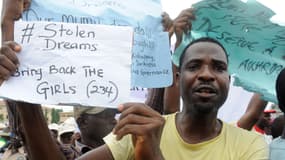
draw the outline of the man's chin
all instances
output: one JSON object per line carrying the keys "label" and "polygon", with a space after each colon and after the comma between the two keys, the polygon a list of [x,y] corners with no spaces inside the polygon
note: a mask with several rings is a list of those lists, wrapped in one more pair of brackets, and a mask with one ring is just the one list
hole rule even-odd
{"label": "man's chin", "polygon": [[216,106],[212,103],[208,102],[203,102],[205,103],[199,103],[195,105],[197,107],[195,107],[198,112],[200,113],[204,113],[204,114],[216,112],[218,111],[218,107]]}

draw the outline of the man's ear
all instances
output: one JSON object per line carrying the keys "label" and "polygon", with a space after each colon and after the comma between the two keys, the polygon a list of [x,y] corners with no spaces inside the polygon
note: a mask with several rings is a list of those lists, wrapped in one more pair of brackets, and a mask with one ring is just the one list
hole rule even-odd
{"label": "man's ear", "polygon": [[176,74],[175,78],[176,80],[175,81],[175,85],[178,86],[179,86],[180,72],[176,72],[175,76]]}
{"label": "man's ear", "polygon": [[87,126],[87,121],[89,120],[85,119],[87,118],[82,115],[80,115],[76,120],[77,124],[79,128],[80,129],[88,127]]}

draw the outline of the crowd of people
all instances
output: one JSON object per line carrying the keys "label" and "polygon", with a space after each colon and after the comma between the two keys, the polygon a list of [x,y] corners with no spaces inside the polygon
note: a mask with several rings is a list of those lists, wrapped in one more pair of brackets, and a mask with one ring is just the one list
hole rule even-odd
{"label": "crowd of people", "polygon": [[[285,159],[285,132],[284,128],[285,98],[285,68],[281,71],[276,80],[276,93],[279,107],[283,114],[274,120],[269,116],[275,111],[264,110],[267,104],[258,93],[254,94],[244,115],[234,124],[230,124],[216,117],[220,108],[227,98],[229,90],[230,76],[228,69],[229,62],[227,51],[218,40],[208,37],[192,40],[186,47],[180,57],[179,66],[173,65],[173,83],[170,87],[150,89],[145,103],[125,103],[118,106],[120,117],[116,120],[117,109],[89,106],[90,107],[74,106],[74,117],[79,130],[75,131],[63,132],[58,128],[52,125],[48,126],[43,115],[40,105],[17,101],[6,100],[12,127],[20,141],[19,146],[14,144],[7,148],[11,155],[19,152],[20,148],[24,148],[25,158],[33,160],[77,159],[82,160],[96,159],[105,160],[158,160],[162,159],[229,160],[278,160]],[[22,12],[29,7],[30,0],[4,0],[4,8],[2,16],[2,45],[0,53],[0,81],[2,82],[9,79],[10,75],[14,73],[20,63],[16,55],[21,51],[21,46],[13,41],[13,28],[15,20],[19,19]],[[174,33],[176,37],[175,48],[182,42],[182,34],[191,30],[191,21],[195,20],[194,10],[190,8],[184,10],[173,20],[164,12],[162,23],[165,31],[169,32],[169,40]],[[267,141],[264,136],[273,136]],[[180,97],[182,100],[180,105]]]}

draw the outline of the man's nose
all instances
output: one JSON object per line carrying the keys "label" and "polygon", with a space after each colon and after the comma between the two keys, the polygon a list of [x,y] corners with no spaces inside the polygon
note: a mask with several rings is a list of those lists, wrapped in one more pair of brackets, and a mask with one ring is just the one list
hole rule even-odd
{"label": "man's nose", "polygon": [[198,79],[202,81],[213,81],[215,80],[214,76],[215,77],[212,70],[211,70],[209,66],[204,66],[203,68],[202,66],[200,73],[199,71]]}

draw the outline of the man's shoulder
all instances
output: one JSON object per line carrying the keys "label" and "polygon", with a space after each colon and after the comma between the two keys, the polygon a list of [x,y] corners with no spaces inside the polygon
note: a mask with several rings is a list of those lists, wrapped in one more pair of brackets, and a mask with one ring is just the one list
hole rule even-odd
{"label": "man's shoulder", "polygon": [[[175,127],[176,129],[175,124],[175,118],[177,113],[170,113],[172,114],[163,115],[164,120],[165,118],[165,123],[164,128],[168,128],[171,127],[171,128]],[[169,127],[166,127],[167,126]]]}
{"label": "man's shoulder", "polygon": [[225,128],[226,132],[234,136],[244,136],[248,138],[253,138],[253,139],[257,138],[261,138],[262,140],[263,136],[255,132],[249,131],[244,129],[228,123],[227,122],[223,122],[223,124]]}
{"label": "man's shoulder", "polygon": [[233,125],[227,124],[229,123],[224,122],[223,125],[225,127],[224,134],[224,139],[228,146],[231,146],[232,149],[240,155],[242,155],[241,159],[259,159],[257,158],[264,159],[268,159],[269,148],[267,143],[266,143],[265,139],[262,135],[255,132],[246,130]]}
{"label": "man's shoulder", "polygon": [[273,139],[271,143],[270,142],[270,147],[273,148],[281,148],[285,149],[285,139],[281,138],[282,137],[278,137],[274,139]]}
{"label": "man's shoulder", "polygon": [[265,140],[265,137],[262,135],[255,132],[246,130],[226,123],[224,123],[225,129],[225,133],[224,135],[226,138],[227,143],[233,146],[235,146],[236,149],[239,148],[244,151],[247,152],[254,152],[258,150],[262,150],[264,151],[264,155],[268,154],[266,153],[268,149],[268,145]]}
{"label": "man's shoulder", "polygon": [[177,113],[165,114],[167,115],[162,115],[165,119],[166,120],[174,119],[176,114],[178,113],[176,112]]}

